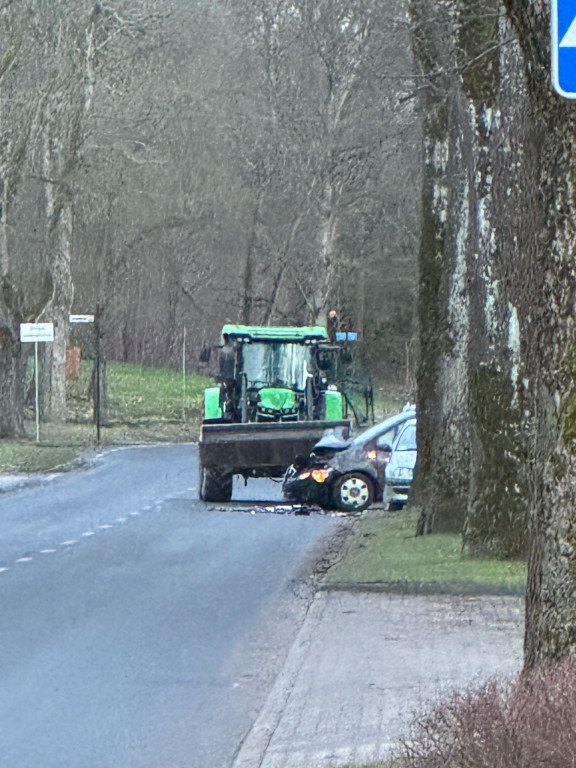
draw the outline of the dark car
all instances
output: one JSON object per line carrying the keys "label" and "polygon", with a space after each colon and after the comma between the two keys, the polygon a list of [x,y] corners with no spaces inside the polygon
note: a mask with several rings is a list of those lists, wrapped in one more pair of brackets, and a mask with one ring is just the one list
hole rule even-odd
{"label": "dark car", "polygon": [[361,511],[382,498],[385,480],[386,466],[390,459],[392,446],[402,426],[409,420],[415,418],[414,406],[407,405],[403,411],[370,428],[350,441],[337,432],[328,433],[319,441],[309,456],[300,459],[287,470],[283,486],[283,494],[288,500],[299,503],[313,503],[327,509],[338,509],[344,511]]}

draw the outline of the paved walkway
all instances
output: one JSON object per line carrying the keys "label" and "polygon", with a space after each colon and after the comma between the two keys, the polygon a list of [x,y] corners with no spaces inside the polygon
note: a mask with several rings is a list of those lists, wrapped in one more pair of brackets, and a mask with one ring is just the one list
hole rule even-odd
{"label": "paved walkway", "polygon": [[494,675],[512,675],[522,666],[523,600],[517,597],[404,596],[387,594],[318,591],[283,668],[260,715],[237,755],[233,768],[321,768],[364,764],[386,758],[406,731],[414,715],[451,688],[474,685]]}

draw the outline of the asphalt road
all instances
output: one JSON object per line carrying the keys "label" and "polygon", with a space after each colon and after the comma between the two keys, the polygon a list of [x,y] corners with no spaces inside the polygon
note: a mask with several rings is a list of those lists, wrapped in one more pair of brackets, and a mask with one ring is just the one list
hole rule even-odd
{"label": "asphalt road", "polygon": [[252,505],[238,501],[256,495],[279,499],[278,487],[261,481],[235,491],[235,503],[216,509],[197,501],[195,446],[160,446],[107,452],[88,470],[63,474],[38,485],[0,494],[0,767],[10,768],[229,768],[242,739],[254,722],[303,619],[308,602],[298,596],[299,581],[313,561],[314,551],[338,526],[337,518],[322,515],[300,516],[250,512]]}

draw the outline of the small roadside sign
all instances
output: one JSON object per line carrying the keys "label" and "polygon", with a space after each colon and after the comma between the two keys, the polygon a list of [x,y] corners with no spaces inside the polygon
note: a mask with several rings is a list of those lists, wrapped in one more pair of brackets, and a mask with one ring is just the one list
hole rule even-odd
{"label": "small roadside sign", "polygon": [[54,322],[47,322],[45,323],[24,323],[20,325],[20,342],[33,342],[35,346],[34,349],[34,369],[35,391],[36,436],[36,441],[40,443],[40,411],[39,406],[38,343],[54,342]]}
{"label": "small roadside sign", "polygon": [[54,325],[51,321],[46,323],[24,323],[20,325],[20,338],[21,342],[54,342]]}
{"label": "small roadside sign", "polygon": [[72,324],[85,324],[94,323],[96,317],[92,314],[69,314],[69,322]]}
{"label": "small roadside sign", "polygon": [[553,86],[557,93],[565,98],[576,99],[576,0],[552,0],[551,27],[552,75]]}

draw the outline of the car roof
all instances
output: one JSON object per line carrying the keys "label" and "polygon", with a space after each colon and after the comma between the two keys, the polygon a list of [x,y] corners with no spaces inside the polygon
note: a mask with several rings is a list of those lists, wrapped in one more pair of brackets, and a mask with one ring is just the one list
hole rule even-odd
{"label": "car roof", "polygon": [[378,423],[356,436],[351,442],[353,444],[360,444],[377,437],[400,424],[411,419],[415,420],[416,412],[414,408],[407,405],[403,411],[390,417],[383,421]]}

